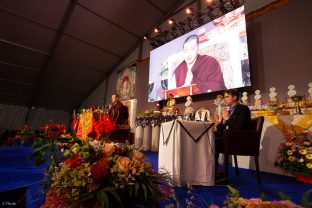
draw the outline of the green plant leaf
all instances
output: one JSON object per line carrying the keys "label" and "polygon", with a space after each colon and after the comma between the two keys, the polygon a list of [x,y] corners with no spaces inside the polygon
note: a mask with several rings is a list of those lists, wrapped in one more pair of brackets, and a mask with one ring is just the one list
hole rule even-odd
{"label": "green plant leaf", "polygon": [[283,200],[290,200],[291,202],[291,198],[289,196],[282,192],[278,192],[279,197]]}
{"label": "green plant leaf", "polygon": [[105,190],[102,189],[102,190],[97,193],[97,200],[103,205],[105,206],[103,207],[109,207],[109,199]]}
{"label": "green plant leaf", "polygon": [[134,187],[130,186],[129,185],[128,190],[130,198],[132,198],[133,192],[133,188]]}
{"label": "green plant leaf", "polygon": [[239,191],[232,187],[233,186],[227,185],[228,190],[229,188],[230,194],[232,197],[239,197],[240,195]]}
{"label": "green plant leaf", "polygon": [[122,201],[119,196],[119,195],[114,187],[106,187],[102,189],[101,188],[101,192],[102,190],[110,193],[118,202],[121,208],[122,208],[124,207]]}
{"label": "green plant leaf", "polygon": [[309,202],[310,194],[312,193],[312,189],[308,189],[310,190],[305,191],[301,199],[301,204],[302,206],[307,208],[312,207],[312,202]]}
{"label": "green plant leaf", "polygon": [[154,203],[156,198],[155,196],[155,192],[153,188],[152,187],[148,185],[149,186],[147,186],[152,196],[152,197]]}
{"label": "green plant leaf", "polygon": [[262,192],[261,191],[260,197],[262,200],[263,201],[267,201],[266,198],[265,194]]}
{"label": "green plant leaf", "polygon": [[135,193],[135,199],[138,195],[139,188],[140,186],[138,182],[137,182],[136,181],[134,186],[135,188],[134,187]]}
{"label": "green plant leaf", "polygon": [[146,185],[143,183],[141,183],[141,184],[143,191],[145,200],[146,198],[147,200],[147,192]]}

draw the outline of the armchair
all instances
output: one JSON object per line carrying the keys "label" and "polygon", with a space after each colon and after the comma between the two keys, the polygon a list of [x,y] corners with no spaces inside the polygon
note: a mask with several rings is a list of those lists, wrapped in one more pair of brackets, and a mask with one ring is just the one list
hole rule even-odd
{"label": "armchair", "polygon": [[259,155],[260,141],[264,119],[265,118],[262,116],[254,118],[251,119],[251,130],[238,130],[230,129],[224,130],[222,138],[223,140],[222,153],[224,153],[225,159],[224,163],[225,165],[225,173],[228,178],[228,173],[229,155],[233,155],[235,164],[236,174],[239,175],[237,160],[237,155],[244,156],[254,156],[257,178],[259,184],[261,184],[260,172],[259,167],[259,163],[258,159]]}

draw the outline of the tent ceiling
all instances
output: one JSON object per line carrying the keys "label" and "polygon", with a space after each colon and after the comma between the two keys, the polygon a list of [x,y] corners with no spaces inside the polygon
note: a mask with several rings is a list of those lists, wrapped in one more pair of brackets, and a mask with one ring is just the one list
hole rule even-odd
{"label": "tent ceiling", "polygon": [[115,67],[119,65],[140,43],[144,35],[184,2],[177,0],[133,0],[129,1],[121,0],[64,0],[60,1],[50,0],[41,1],[37,0],[21,0],[17,1],[3,0],[0,3],[0,57],[0,103],[17,105],[41,107],[49,109],[70,111],[80,105],[84,98],[103,81]]}
{"label": "tent ceiling", "polygon": [[[121,64],[130,53],[139,46],[145,34],[171,16],[176,11],[197,0],[81,0],[64,0],[60,1],[50,0],[20,0],[16,1],[8,0],[0,0],[0,103],[18,105],[29,107],[41,107],[49,109],[70,111],[78,107],[82,102],[117,66]],[[266,4],[275,0],[261,0]],[[245,1],[252,6],[256,1]]]}

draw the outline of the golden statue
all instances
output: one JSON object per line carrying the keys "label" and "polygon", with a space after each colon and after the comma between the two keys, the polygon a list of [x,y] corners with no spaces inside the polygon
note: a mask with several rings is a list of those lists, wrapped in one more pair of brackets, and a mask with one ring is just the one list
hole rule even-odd
{"label": "golden statue", "polygon": [[175,105],[176,103],[174,97],[173,99],[173,94],[171,93],[169,94],[169,98],[168,100],[165,108],[164,109],[165,112],[167,112],[167,114],[172,115],[170,114],[175,114]]}

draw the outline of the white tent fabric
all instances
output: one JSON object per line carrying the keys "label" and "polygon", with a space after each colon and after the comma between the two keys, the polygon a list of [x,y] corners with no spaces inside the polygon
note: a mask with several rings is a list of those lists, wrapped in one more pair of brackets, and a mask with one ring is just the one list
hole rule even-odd
{"label": "white tent fabric", "polygon": [[0,129],[20,129],[23,125],[25,123],[25,119],[27,114],[27,108],[19,106],[15,106],[9,105],[0,104]]}
{"label": "white tent fabric", "polygon": [[53,123],[60,124],[64,124],[66,128],[67,129],[68,129],[70,121],[70,115],[68,112],[56,111],[49,110],[43,109],[31,109],[30,113],[29,114],[28,122],[32,129],[39,129],[43,126],[47,124]]}
{"label": "white tent fabric", "polygon": [[26,121],[26,117],[28,110],[28,108],[17,106],[0,104],[0,129],[8,129],[19,130],[26,123],[28,123],[32,129],[39,130],[43,126],[47,124],[52,123],[64,124],[67,130],[70,123],[70,114],[67,112],[47,110],[45,109],[30,109],[28,117],[28,122]]}

